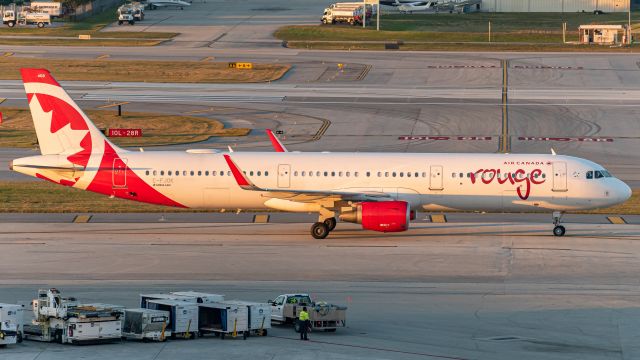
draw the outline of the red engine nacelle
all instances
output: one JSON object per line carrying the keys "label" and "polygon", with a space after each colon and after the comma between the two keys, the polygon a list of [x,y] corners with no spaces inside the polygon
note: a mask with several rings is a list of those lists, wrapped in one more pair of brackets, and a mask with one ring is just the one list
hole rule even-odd
{"label": "red engine nacelle", "polygon": [[382,232],[399,232],[408,230],[411,216],[410,208],[407,202],[403,201],[386,201],[382,202],[363,202],[357,205],[355,210],[340,214],[340,219],[347,222],[362,224],[364,229]]}

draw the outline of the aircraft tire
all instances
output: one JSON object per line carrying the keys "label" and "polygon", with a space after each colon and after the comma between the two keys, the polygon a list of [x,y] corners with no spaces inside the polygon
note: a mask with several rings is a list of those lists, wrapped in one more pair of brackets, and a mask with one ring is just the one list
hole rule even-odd
{"label": "aircraft tire", "polygon": [[565,234],[566,230],[564,226],[560,225],[554,227],[553,232],[554,236],[558,236],[558,237],[566,235]]}
{"label": "aircraft tire", "polygon": [[324,220],[324,224],[327,225],[329,231],[333,231],[335,229],[337,222],[336,218],[334,217],[330,218],[328,218]]}
{"label": "aircraft tire", "polygon": [[329,229],[327,225],[325,223],[321,222],[317,222],[312,225],[311,230],[311,235],[316,239],[323,239],[327,237],[329,233]]}

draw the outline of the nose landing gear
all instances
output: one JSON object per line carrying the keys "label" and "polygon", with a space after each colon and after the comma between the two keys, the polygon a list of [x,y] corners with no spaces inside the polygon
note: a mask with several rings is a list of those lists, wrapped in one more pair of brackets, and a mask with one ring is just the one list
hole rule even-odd
{"label": "nose landing gear", "polygon": [[555,236],[564,236],[566,231],[565,227],[559,224],[563,215],[562,212],[557,211],[553,212],[553,213],[553,223],[555,226],[553,230],[554,237]]}

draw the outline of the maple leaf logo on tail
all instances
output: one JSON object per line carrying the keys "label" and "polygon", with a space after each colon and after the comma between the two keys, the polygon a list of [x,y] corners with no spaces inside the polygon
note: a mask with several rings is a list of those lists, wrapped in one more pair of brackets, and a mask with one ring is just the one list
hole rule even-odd
{"label": "maple leaf logo on tail", "polygon": [[47,174],[48,180],[73,186],[80,178],[90,163],[99,164],[106,147],[109,151],[124,152],[109,142],[46,69],[20,69],[42,155],[60,155],[60,166],[76,169],[73,176],[69,178],[68,172],[63,175]]}

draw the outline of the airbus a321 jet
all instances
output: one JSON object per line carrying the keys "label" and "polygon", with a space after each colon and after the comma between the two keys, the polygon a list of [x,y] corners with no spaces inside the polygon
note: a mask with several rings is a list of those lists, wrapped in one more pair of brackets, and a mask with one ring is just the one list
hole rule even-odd
{"label": "airbus a321 jet", "polygon": [[553,235],[563,236],[566,230],[560,223],[563,212],[607,207],[624,202],[632,195],[630,188],[598,164],[581,158],[549,154],[463,154],[290,152],[270,133],[276,152],[222,152],[214,150],[162,151],[139,152],[121,149],[106,139],[46,69],[21,69],[22,76],[42,155],[15,159],[9,164],[12,170],[62,185],[125,199],[180,208],[207,209],[259,209],[319,213],[319,220],[310,227],[313,238],[323,239],[335,228],[337,220],[361,224],[364,229],[383,232],[398,232],[407,230],[417,211],[447,211],[548,212],[553,214]]}

